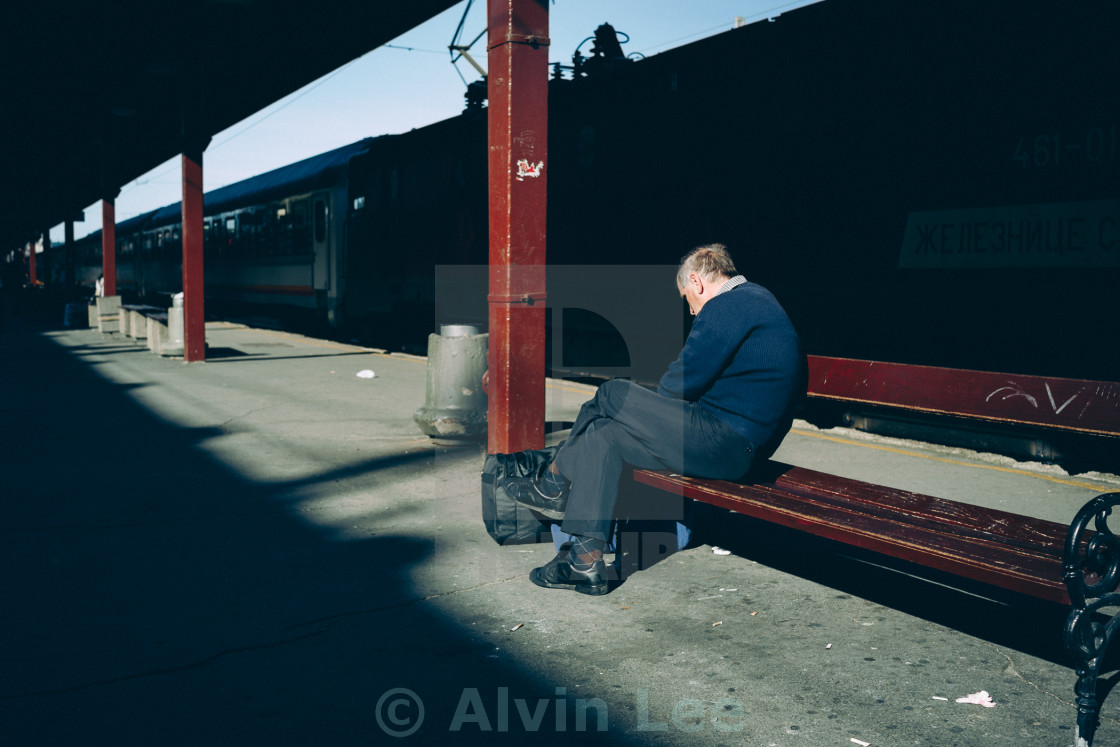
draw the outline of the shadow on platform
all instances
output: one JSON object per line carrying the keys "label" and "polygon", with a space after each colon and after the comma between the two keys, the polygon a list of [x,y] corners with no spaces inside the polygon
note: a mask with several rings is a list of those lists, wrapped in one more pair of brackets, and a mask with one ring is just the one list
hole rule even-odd
{"label": "shadow on platform", "polygon": [[[58,346],[37,331],[10,320],[1,344],[0,378],[4,449],[0,455],[4,583],[0,723],[5,744],[367,744],[412,729],[422,702],[424,718],[413,738],[421,742],[474,737],[490,742],[524,743],[526,734],[514,703],[508,704],[509,733],[503,734],[494,709],[499,687],[522,698],[557,700],[557,683],[543,681],[495,650],[484,636],[437,612],[411,584],[412,570],[432,559],[432,542],[397,532],[346,541],[301,519],[294,509],[300,488],[341,475],[264,485],[232,470],[198,447],[213,431],[175,427],[138,406],[125,387],[106,382],[72,350]],[[414,469],[433,468],[431,453],[367,463],[356,469],[373,470],[411,462]],[[573,737],[549,728],[556,705],[550,705],[545,726],[533,742],[568,742]],[[627,742],[613,726],[610,735],[584,732],[580,741]],[[459,712],[463,732],[448,732]],[[478,698],[464,705],[465,692]],[[392,526],[392,515],[377,526]]]}

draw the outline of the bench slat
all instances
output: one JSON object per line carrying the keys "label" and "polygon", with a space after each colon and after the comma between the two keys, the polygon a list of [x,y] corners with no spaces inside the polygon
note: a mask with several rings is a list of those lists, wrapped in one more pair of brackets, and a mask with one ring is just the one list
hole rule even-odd
{"label": "bench slat", "polygon": [[1059,524],[868,484],[786,465],[776,465],[778,477],[761,476],[764,481],[747,485],[714,480],[699,480],[663,472],[634,470],[638,482],[771,522],[1006,589],[1065,604],[1069,602],[1062,574],[1062,549],[1067,528]]}
{"label": "bench slat", "polygon": [[1046,556],[1060,556],[1064,548],[1066,527],[1052,522],[1002,511],[834,476],[807,469],[783,466],[785,473],[773,481],[773,487],[816,501],[844,507],[858,501],[859,511],[901,524],[913,525],[936,531],[945,530],[980,541],[998,540],[1001,544],[1008,544],[1033,552],[1043,548]]}
{"label": "bench slat", "polygon": [[974,371],[809,355],[809,396],[823,399],[855,402],[995,422],[1051,428],[1080,433],[1120,437],[1120,383]]}

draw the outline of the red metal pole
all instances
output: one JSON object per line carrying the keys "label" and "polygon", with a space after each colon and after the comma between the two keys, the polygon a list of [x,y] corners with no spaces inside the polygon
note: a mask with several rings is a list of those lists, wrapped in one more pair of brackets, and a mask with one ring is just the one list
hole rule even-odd
{"label": "red metal pole", "polygon": [[103,283],[103,295],[108,297],[117,295],[116,283],[115,206],[114,198],[104,198],[102,202],[102,225]]}
{"label": "red metal pole", "polygon": [[33,287],[37,281],[36,250],[38,241],[33,241],[29,243],[28,285]]}
{"label": "red metal pole", "polygon": [[507,453],[544,446],[545,274],[546,165],[547,161],[548,0],[488,0],[489,177],[490,181],[489,233],[489,361],[488,452]]}
{"label": "red metal pole", "polygon": [[185,362],[205,361],[204,271],[203,254],[203,187],[202,154],[200,149],[197,153],[182,153],[182,228]]}

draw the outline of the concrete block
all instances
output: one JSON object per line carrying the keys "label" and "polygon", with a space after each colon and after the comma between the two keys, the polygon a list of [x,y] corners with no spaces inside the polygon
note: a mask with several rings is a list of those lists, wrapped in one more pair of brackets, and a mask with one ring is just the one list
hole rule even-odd
{"label": "concrete block", "polygon": [[148,348],[153,352],[162,356],[163,345],[167,335],[167,326],[157,319],[152,317],[146,317],[147,334],[146,339]]}
{"label": "concrete block", "polygon": [[144,340],[147,336],[147,318],[141,310],[131,309],[128,314],[130,318],[128,335],[137,340]]}
{"label": "concrete block", "polygon": [[120,326],[121,298],[118,296],[111,296],[107,297],[96,297],[98,320],[98,330],[103,333],[119,332]]}

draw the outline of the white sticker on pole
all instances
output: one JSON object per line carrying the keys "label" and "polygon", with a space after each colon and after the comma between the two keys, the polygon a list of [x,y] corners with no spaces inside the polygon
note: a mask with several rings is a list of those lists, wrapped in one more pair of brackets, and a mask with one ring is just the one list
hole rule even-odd
{"label": "white sticker on pole", "polygon": [[517,163],[517,175],[516,177],[518,181],[523,181],[525,177],[530,177],[535,178],[540,176],[543,170],[544,162],[540,161],[535,164],[531,164],[527,159],[519,159]]}

